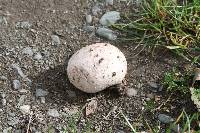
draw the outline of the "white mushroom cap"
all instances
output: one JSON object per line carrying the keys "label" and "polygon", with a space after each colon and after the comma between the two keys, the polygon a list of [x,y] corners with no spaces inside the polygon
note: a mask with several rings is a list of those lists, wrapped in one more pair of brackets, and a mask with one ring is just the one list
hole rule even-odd
{"label": "white mushroom cap", "polygon": [[125,57],[123,53],[116,47],[110,44],[106,43],[97,43],[82,48],[74,54],[73,54],[68,63],[67,70],[68,77],[70,82],[76,87],[81,90],[88,93],[95,93],[105,89],[106,88],[121,83],[125,76],[127,71],[127,62]]}

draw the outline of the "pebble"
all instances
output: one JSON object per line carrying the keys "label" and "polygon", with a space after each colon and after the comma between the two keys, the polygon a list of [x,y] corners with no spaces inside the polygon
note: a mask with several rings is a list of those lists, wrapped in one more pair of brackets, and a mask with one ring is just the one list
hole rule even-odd
{"label": "pebble", "polygon": [[120,13],[116,11],[109,11],[111,12],[106,12],[101,18],[99,21],[101,25],[102,24],[104,26],[109,26],[116,23],[119,19],[120,21]]}
{"label": "pebble", "polygon": [[31,109],[30,105],[22,105],[24,106],[20,106],[20,108],[19,108],[22,113],[25,114],[29,114],[30,112],[30,107]]}
{"label": "pebble", "polygon": [[174,121],[174,119],[169,116],[165,114],[159,114],[158,117],[159,121],[165,124],[168,124]]}
{"label": "pebble", "polygon": [[44,105],[45,101],[45,97],[40,97],[41,103],[43,103]]}
{"label": "pebble", "polygon": [[55,109],[49,109],[47,113],[47,115],[51,116],[52,117],[59,117],[59,114],[57,110]]}
{"label": "pebble", "polygon": [[90,15],[86,15],[86,23],[88,24],[92,23],[92,16]]}
{"label": "pebble", "polygon": [[7,25],[7,22],[6,17],[2,16],[0,16],[0,24],[4,24]]}
{"label": "pebble", "polygon": [[75,98],[76,97],[76,93],[73,91],[67,90],[67,93],[70,98]]}
{"label": "pebble", "polygon": [[4,76],[0,76],[0,80],[2,81],[6,81],[7,79],[8,78]]}
{"label": "pebble", "polygon": [[12,131],[12,127],[7,127],[9,128],[4,129],[3,132],[4,133],[11,133]]}
{"label": "pebble", "polygon": [[51,35],[52,42],[53,43],[51,44],[56,46],[61,44],[59,36],[55,35]]}
{"label": "pebble", "polygon": [[30,57],[33,56],[33,52],[31,48],[32,47],[27,47],[22,50],[22,54],[24,54]]}
{"label": "pebble", "polygon": [[33,58],[33,59],[37,60],[41,60],[42,58],[42,57],[41,53],[36,53]]}
{"label": "pebble", "polygon": [[126,92],[126,94],[128,97],[132,97],[137,95],[137,90],[132,88],[128,88]]}
{"label": "pebble", "polygon": [[6,106],[6,102],[7,104],[6,99],[2,99],[2,105],[5,106]]}
{"label": "pebble", "polygon": [[27,95],[21,95],[18,101],[18,106],[20,106],[24,103],[26,96]]}
{"label": "pebble", "polygon": [[147,98],[154,99],[155,95],[154,97],[154,94],[150,93],[146,95]]}
{"label": "pebble", "polygon": [[20,21],[22,22],[17,22],[15,26],[16,26],[16,28],[28,29],[31,28],[32,24],[27,21]]}
{"label": "pebble", "polygon": [[13,80],[13,87],[16,91],[17,90],[21,88],[21,84],[19,80]]}
{"label": "pebble", "polygon": [[23,78],[26,78],[26,76],[22,71],[20,67],[16,64],[11,64],[11,67],[16,70],[19,75]]}
{"label": "pebble", "polygon": [[89,33],[94,32],[95,31],[95,27],[93,26],[87,26],[89,25],[85,26],[84,25],[83,30]]}
{"label": "pebble", "polygon": [[100,14],[102,10],[101,9],[99,6],[99,4],[97,4],[93,7],[92,8],[92,14],[95,16],[99,15],[98,14],[99,12]]}
{"label": "pebble", "polygon": [[8,117],[8,123],[7,121],[8,125],[13,126],[18,124],[20,120],[18,118],[14,117]]}
{"label": "pebble", "polygon": [[106,5],[113,5],[113,0],[105,0]]}
{"label": "pebble", "polygon": [[44,97],[49,94],[48,93],[48,92],[42,89],[36,89],[36,97]]}
{"label": "pebble", "polygon": [[158,89],[159,87],[157,83],[153,82],[148,82],[148,85],[153,88]]}
{"label": "pebble", "polygon": [[112,30],[105,28],[100,28],[96,31],[97,35],[98,35],[105,38],[109,40],[116,40],[117,38],[117,37],[113,32]]}

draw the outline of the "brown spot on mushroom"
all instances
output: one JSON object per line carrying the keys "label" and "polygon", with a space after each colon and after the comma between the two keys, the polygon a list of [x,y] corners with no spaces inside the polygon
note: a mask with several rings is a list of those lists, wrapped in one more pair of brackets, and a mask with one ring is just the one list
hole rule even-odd
{"label": "brown spot on mushroom", "polygon": [[99,61],[99,64],[105,59],[103,58],[102,57]]}
{"label": "brown spot on mushroom", "polygon": [[103,45],[105,46],[109,45],[107,44]]}
{"label": "brown spot on mushroom", "polygon": [[123,70],[122,71],[123,73]]}
{"label": "brown spot on mushroom", "polygon": [[71,78],[75,81],[75,77]]}
{"label": "brown spot on mushroom", "polygon": [[119,56],[116,57],[119,58]]}
{"label": "brown spot on mushroom", "polygon": [[103,76],[103,80],[105,77],[106,76]]}
{"label": "brown spot on mushroom", "polygon": [[116,72],[113,72],[112,75],[112,77],[116,76]]}
{"label": "brown spot on mushroom", "polygon": [[100,55],[96,54],[95,57],[98,57]]}

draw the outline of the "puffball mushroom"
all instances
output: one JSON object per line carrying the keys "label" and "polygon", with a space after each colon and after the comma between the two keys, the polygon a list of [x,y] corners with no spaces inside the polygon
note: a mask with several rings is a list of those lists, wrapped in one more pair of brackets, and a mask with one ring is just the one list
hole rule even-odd
{"label": "puffball mushroom", "polygon": [[84,47],[72,55],[70,59],[69,60],[67,68],[67,74],[70,82],[77,88],[87,93],[95,93],[103,90],[109,87],[117,84],[121,84],[123,79],[124,79],[127,72],[127,62],[125,57],[123,53],[116,47],[110,44],[106,43],[97,43]]}

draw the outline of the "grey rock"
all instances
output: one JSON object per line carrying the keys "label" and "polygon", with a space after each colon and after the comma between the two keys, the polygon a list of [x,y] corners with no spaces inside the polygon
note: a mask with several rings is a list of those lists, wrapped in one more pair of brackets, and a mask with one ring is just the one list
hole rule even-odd
{"label": "grey rock", "polygon": [[40,97],[41,103],[43,103],[44,105],[45,101],[45,97]]}
{"label": "grey rock", "polygon": [[7,77],[6,77],[2,75],[1,77],[0,75],[0,80],[2,81],[6,81],[7,79]]}
{"label": "grey rock", "polygon": [[106,5],[113,5],[113,0],[105,0]]}
{"label": "grey rock", "polygon": [[132,97],[137,95],[137,90],[133,88],[129,88],[126,90],[126,94],[128,97]]}
{"label": "grey rock", "polygon": [[20,21],[22,22],[17,22],[15,26],[16,26],[16,28],[28,29],[31,28],[32,24],[27,21]]}
{"label": "grey rock", "polygon": [[20,106],[24,103],[26,96],[27,95],[21,95],[18,101],[18,106]]}
{"label": "grey rock", "polygon": [[55,109],[49,109],[47,113],[47,115],[51,116],[52,117],[59,117],[59,114],[57,110]]}
{"label": "grey rock", "polygon": [[88,24],[92,23],[92,16],[90,15],[86,15],[86,23]]}
{"label": "grey rock", "polygon": [[42,89],[38,88],[36,90],[36,97],[44,97],[49,94],[48,93],[48,92]]}
{"label": "grey rock", "polygon": [[153,82],[148,82],[148,85],[153,88],[158,89],[159,87],[157,83]]}
{"label": "grey rock", "polygon": [[97,35],[98,35],[105,38],[109,40],[116,40],[117,36],[113,33],[113,31],[107,28],[100,28],[96,31]]}
{"label": "grey rock", "polygon": [[26,76],[22,71],[20,67],[16,64],[11,64],[11,67],[16,70],[16,71],[22,78],[26,78]]}
{"label": "grey rock", "polygon": [[1,93],[1,97],[4,98],[6,97],[5,93]]}
{"label": "grey rock", "polygon": [[163,123],[168,124],[174,121],[174,119],[169,116],[165,114],[159,114],[158,117],[159,121]]}
{"label": "grey rock", "polygon": [[7,25],[8,23],[5,16],[0,16],[0,25]]}
{"label": "grey rock", "polygon": [[119,19],[120,21],[120,13],[116,11],[111,11],[106,13],[101,17],[100,21],[99,19],[100,24],[101,24],[105,26],[109,26],[116,23]]}
{"label": "grey rock", "polygon": [[12,127],[7,127],[9,128],[4,129],[3,132],[4,133],[11,133],[12,131]]}
{"label": "grey rock", "polygon": [[18,118],[14,117],[9,117],[8,120],[8,122],[7,122],[9,126],[13,126],[18,124],[20,120]]}
{"label": "grey rock", "polygon": [[21,88],[21,84],[19,80],[13,80],[13,87],[16,91],[17,90]]}
{"label": "grey rock", "polygon": [[30,57],[33,56],[33,52],[31,48],[32,47],[27,47],[22,50],[22,54],[24,54]]}
{"label": "grey rock", "polygon": [[21,107],[19,108],[22,113],[25,114],[29,114],[30,112],[30,110],[31,106],[29,105],[21,105],[23,106],[19,106]]}
{"label": "grey rock", "polygon": [[146,95],[147,98],[154,99],[155,95],[154,97],[154,94],[150,93]]}
{"label": "grey rock", "polygon": [[99,14],[97,13],[101,13],[102,10],[101,9],[99,6],[99,4],[97,4],[93,7],[92,8],[92,14],[95,16]]}
{"label": "grey rock", "polygon": [[5,106],[6,106],[6,99],[2,99],[2,105]]}
{"label": "grey rock", "polygon": [[89,33],[94,32],[95,31],[95,27],[93,26],[87,26],[89,25],[85,26],[84,25],[83,30]]}
{"label": "grey rock", "polygon": [[42,57],[41,53],[36,53],[33,58],[33,59],[37,60],[41,60],[42,58]]}
{"label": "grey rock", "polygon": [[73,91],[67,90],[67,93],[70,98],[75,98],[76,97],[76,93]]}
{"label": "grey rock", "polygon": [[59,36],[55,35],[51,35],[52,42],[53,43],[51,44],[56,46],[61,44]]}

